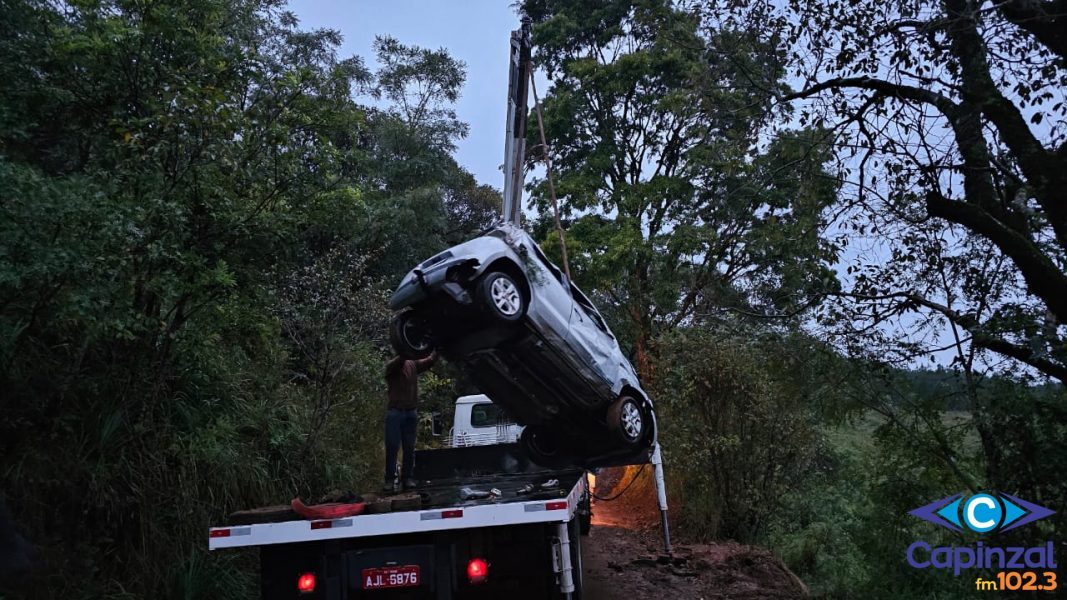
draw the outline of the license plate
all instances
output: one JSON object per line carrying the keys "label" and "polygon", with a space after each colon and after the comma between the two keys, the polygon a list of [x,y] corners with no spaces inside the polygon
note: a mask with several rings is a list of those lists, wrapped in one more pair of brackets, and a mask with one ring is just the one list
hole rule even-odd
{"label": "license plate", "polygon": [[362,570],[362,587],[366,590],[420,586],[420,568],[417,564],[393,567],[367,568]]}

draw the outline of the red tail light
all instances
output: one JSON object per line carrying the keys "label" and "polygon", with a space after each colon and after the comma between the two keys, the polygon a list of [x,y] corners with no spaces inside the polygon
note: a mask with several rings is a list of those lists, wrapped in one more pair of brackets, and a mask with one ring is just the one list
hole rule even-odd
{"label": "red tail light", "polygon": [[489,566],[487,562],[480,558],[474,558],[469,561],[467,569],[467,573],[470,584],[480,584],[487,581],[489,573]]}
{"label": "red tail light", "polygon": [[316,579],[314,573],[304,573],[299,576],[297,583],[298,591],[301,593],[309,593],[314,592],[316,585]]}

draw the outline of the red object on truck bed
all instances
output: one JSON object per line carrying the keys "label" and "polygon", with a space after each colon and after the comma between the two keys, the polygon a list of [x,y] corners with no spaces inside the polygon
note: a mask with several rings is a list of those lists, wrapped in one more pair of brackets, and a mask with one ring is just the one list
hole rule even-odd
{"label": "red object on truck bed", "polygon": [[362,502],[354,503],[330,503],[308,506],[303,503],[300,498],[296,498],[291,501],[291,506],[294,512],[307,519],[331,519],[359,515],[363,513],[366,505]]}

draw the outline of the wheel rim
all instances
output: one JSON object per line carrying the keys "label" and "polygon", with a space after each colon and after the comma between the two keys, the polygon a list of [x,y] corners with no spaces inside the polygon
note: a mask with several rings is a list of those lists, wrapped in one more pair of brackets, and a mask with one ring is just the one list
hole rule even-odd
{"label": "wheel rim", "polygon": [[623,406],[621,418],[623,431],[629,440],[636,440],[640,435],[643,425],[643,419],[639,409],[633,402],[626,402]]}
{"label": "wheel rim", "polygon": [[510,279],[503,277],[498,277],[491,283],[490,290],[490,294],[495,307],[499,312],[506,316],[514,316],[518,314],[522,307],[522,299],[518,288]]}
{"label": "wheel rim", "polygon": [[403,323],[402,328],[404,339],[408,346],[417,351],[422,351],[428,348],[430,344],[429,339],[424,329],[413,319],[408,319]]}

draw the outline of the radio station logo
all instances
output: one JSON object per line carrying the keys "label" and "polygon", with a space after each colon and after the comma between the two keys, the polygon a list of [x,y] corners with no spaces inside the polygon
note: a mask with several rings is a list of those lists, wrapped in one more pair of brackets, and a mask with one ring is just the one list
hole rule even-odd
{"label": "radio station logo", "polygon": [[[933,546],[924,540],[917,540],[908,546],[905,556],[909,565],[917,569],[932,568],[950,570],[956,577],[970,569],[1000,570],[995,581],[978,578],[975,583],[978,590],[1056,589],[1056,570],[1055,545],[1052,540],[1030,547],[1000,547],[979,541],[973,545]],[[1053,515],[1055,511],[1008,494],[989,492],[983,492],[968,496],[961,493],[946,497],[911,511],[907,514],[961,534],[977,534],[982,537],[1015,529]]]}
{"label": "radio station logo", "polygon": [[964,529],[981,534],[1008,531],[1055,514],[1052,510],[1007,494],[980,493],[966,498],[961,492],[913,510],[908,514],[959,533],[964,533]]}

